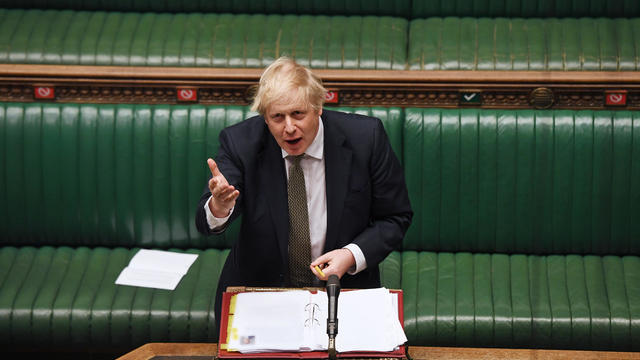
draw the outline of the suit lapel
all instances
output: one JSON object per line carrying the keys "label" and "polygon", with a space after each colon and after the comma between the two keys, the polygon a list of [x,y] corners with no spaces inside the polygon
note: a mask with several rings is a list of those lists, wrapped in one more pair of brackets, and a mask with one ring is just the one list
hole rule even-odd
{"label": "suit lapel", "polygon": [[324,252],[335,249],[338,241],[340,230],[339,228],[348,184],[352,157],[352,151],[348,148],[344,146],[345,139],[344,135],[335,129],[333,121],[340,121],[340,119],[334,119],[326,114],[323,117],[323,121],[325,133],[324,149],[325,155],[325,173],[326,187],[327,209],[327,233]]}
{"label": "suit lapel", "polygon": [[288,234],[289,230],[286,179],[284,161],[281,154],[281,150],[267,129],[267,138],[266,145],[263,152],[259,158],[259,163],[260,169],[258,173],[261,192],[264,191],[268,204],[270,216],[275,228],[277,240],[281,256],[284,262],[283,269],[287,269],[288,249]]}

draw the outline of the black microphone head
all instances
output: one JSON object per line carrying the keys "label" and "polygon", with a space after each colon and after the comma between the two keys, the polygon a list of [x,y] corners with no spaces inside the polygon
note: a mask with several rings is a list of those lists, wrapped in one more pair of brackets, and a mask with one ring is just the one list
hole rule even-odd
{"label": "black microphone head", "polygon": [[340,280],[337,275],[333,274],[328,277],[328,278],[326,286],[337,286],[339,289],[340,285]]}
{"label": "black microphone head", "polygon": [[328,306],[327,329],[327,333],[329,337],[330,344],[331,346],[331,340],[336,338],[335,337],[338,333],[338,298],[340,291],[340,283],[339,279],[337,275],[334,274],[329,276],[327,282],[326,286],[326,290],[328,298]]}

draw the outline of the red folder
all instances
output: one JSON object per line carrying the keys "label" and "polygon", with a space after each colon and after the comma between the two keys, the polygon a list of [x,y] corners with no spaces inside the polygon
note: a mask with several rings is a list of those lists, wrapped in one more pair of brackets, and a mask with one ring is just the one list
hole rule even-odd
{"label": "red folder", "polygon": [[[242,292],[246,292],[253,291],[249,288],[235,288],[232,290],[228,289],[223,293],[221,321],[219,335],[218,358],[225,359],[257,358],[268,359],[280,359],[284,358],[299,359],[328,359],[328,351],[296,352],[285,352],[243,353],[226,350],[230,302],[233,295]],[[338,353],[336,357],[345,359],[354,358],[391,358],[406,359],[406,346],[400,346],[398,349],[390,352],[381,352],[377,351],[367,352],[359,351]],[[390,292],[398,294],[398,312],[400,323],[404,328],[403,301],[403,294],[402,290],[390,290]],[[280,289],[268,289],[271,291],[277,291]],[[264,292],[264,289],[259,290]],[[348,289],[342,291],[349,291]]]}

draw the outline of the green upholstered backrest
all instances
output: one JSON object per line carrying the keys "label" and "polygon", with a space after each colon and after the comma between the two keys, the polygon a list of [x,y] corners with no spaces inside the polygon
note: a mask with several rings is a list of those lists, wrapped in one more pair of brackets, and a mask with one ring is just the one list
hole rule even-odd
{"label": "green upholstered backrest", "polygon": [[382,121],[383,125],[388,136],[392,147],[397,157],[402,164],[403,145],[402,142],[404,115],[403,109],[390,107],[389,108],[381,107],[374,108],[366,107],[351,108],[345,107],[325,107],[328,109],[339,111],[356,113],[361,115],[372,116],[378,118]]}
{"label": "green upholstered backrest", "polygon": [[560,71],[635,71],[640,70],[640,18],[628,19],[585,18],[577,19],[544,19],[468,18],[449,17],[413,20],[410,25],[410,33],[408,57],[408,68],[412,70],[537,70]]}
{"label": "green upholstered backrest", "polygon": [[177,247],[229,247],[235,234],[233,229],[226,235],[206,239],[198,234],[194,222],[196,206],[205,187],[208,171],[205,159],[216,154],[218,146],[218,134],[226,126],[244,120],[248,112],[245,107],[222,106],[218,107],[190,106],[34,104],[6,103],[0,105],[0,229],[0,243],[13,244],[112,246]]}
{"label": "green upholstered backrest", "polygon": [[282,55],[287,55],[312,68],[340,69],[419,70],[471,70],[634,71],[640,68],[640,18],[625,19],[587,18],[549,18],[543,19],[501,18],[437,17],[408,21],[399,17],[299,15],[268,15],[180,13],[135,13],[39,10],[14,10],[0,9],[0,63],[54,64],[263,68]]}
{"label": "green upholstered backrest", "polygon": [[496,0],[411,0],[411,18],[419,18],[437,16],[505,17],[587,17],[623,17],[638,16],[640,12],[640,3],[634,0]]}
{"label": "green upholstered backrest", "polygon": [[451,109],[406,109],[404,128],[404,166],[414,217],[403,244],[403,250],[459,251],[546,254],[640,254],[640,143],[640,112],[618,111],[558,111]]}
{"label": "green upholstered backrest", "polygon": [[398,0],[278,0],[263,1],[241,0],[217,0],[213,1],[191,0],[168,0],[162,1],[140,0],[124,0],[116,1],[94,0],[0,0],[0,7],[9,7],[87,10],[171,12],[259,13],[268,14],[314,14],[337,15],[383,15],[413,18],[436,16],[496,16],[519,17],[566,17],[601,16],[614,17],[637,16],[640,12],[640,4],[634,0],[524,0]]}
{"label": "green upholstered backrest", "polygon": [[185,12],[221,13],[274,14],[302,14],[325,15],[377,15],[400,16],[404,17],[410,14],[412,0],[304,0],[270,0],[266,1],[244,0],[165,0],[161,1],[149,0],[121,0],[117,1],[101,0],[23,0],[19,1],[11,0],[0,0],[0,7],[15,8],[38,8],[84,10],[94,11],[99,10],[109,11],[164,12],[176,13]]}
{"label": "green upholstered backrest", "polygon": [[294,58],[300,63],[313,68],[352,69],[405,69],[408,22],[404,19],[387,17],[304,16],[290,15],[262,15],[135,13],[38,10],[12,10],[0,9],[0,63],[14,63],[88,65],[236,67],[262,68],[284,54]]}
{"label": "green upholstered backrest", "polygon": [[[114,246],[168,247],[187,248],[230,247],[240,229],[237,221],[223,236],[204,238],[198,234],[194,222],[196,207],[209,175],[206,158],[215,156],[219,146],[218,135],[223,128],[253,115],[247,107],[229,106],[203,106],[99,105],[2,103],[0,109],[0,243],[6,244]],[[389,132],[395,153],[401,158],[402,112],[396,108],[344,108],[340,110],[371,114],[382,119]]]}

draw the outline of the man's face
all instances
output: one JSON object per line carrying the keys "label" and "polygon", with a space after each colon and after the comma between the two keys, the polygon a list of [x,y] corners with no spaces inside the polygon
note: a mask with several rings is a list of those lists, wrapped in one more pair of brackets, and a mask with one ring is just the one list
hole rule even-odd
{"label": "man's face", "polygon": [[317,133],[319,124],[319,117],[322,113],[322,109],[316,111],[309,105],[301,101],[294,103],[288,103],[285,101],[278,101],[269,106],[265,114],[265,121],[271,133],[277,141],[278,145],[290,155],[299,155],[304,153],[313,141]]}

